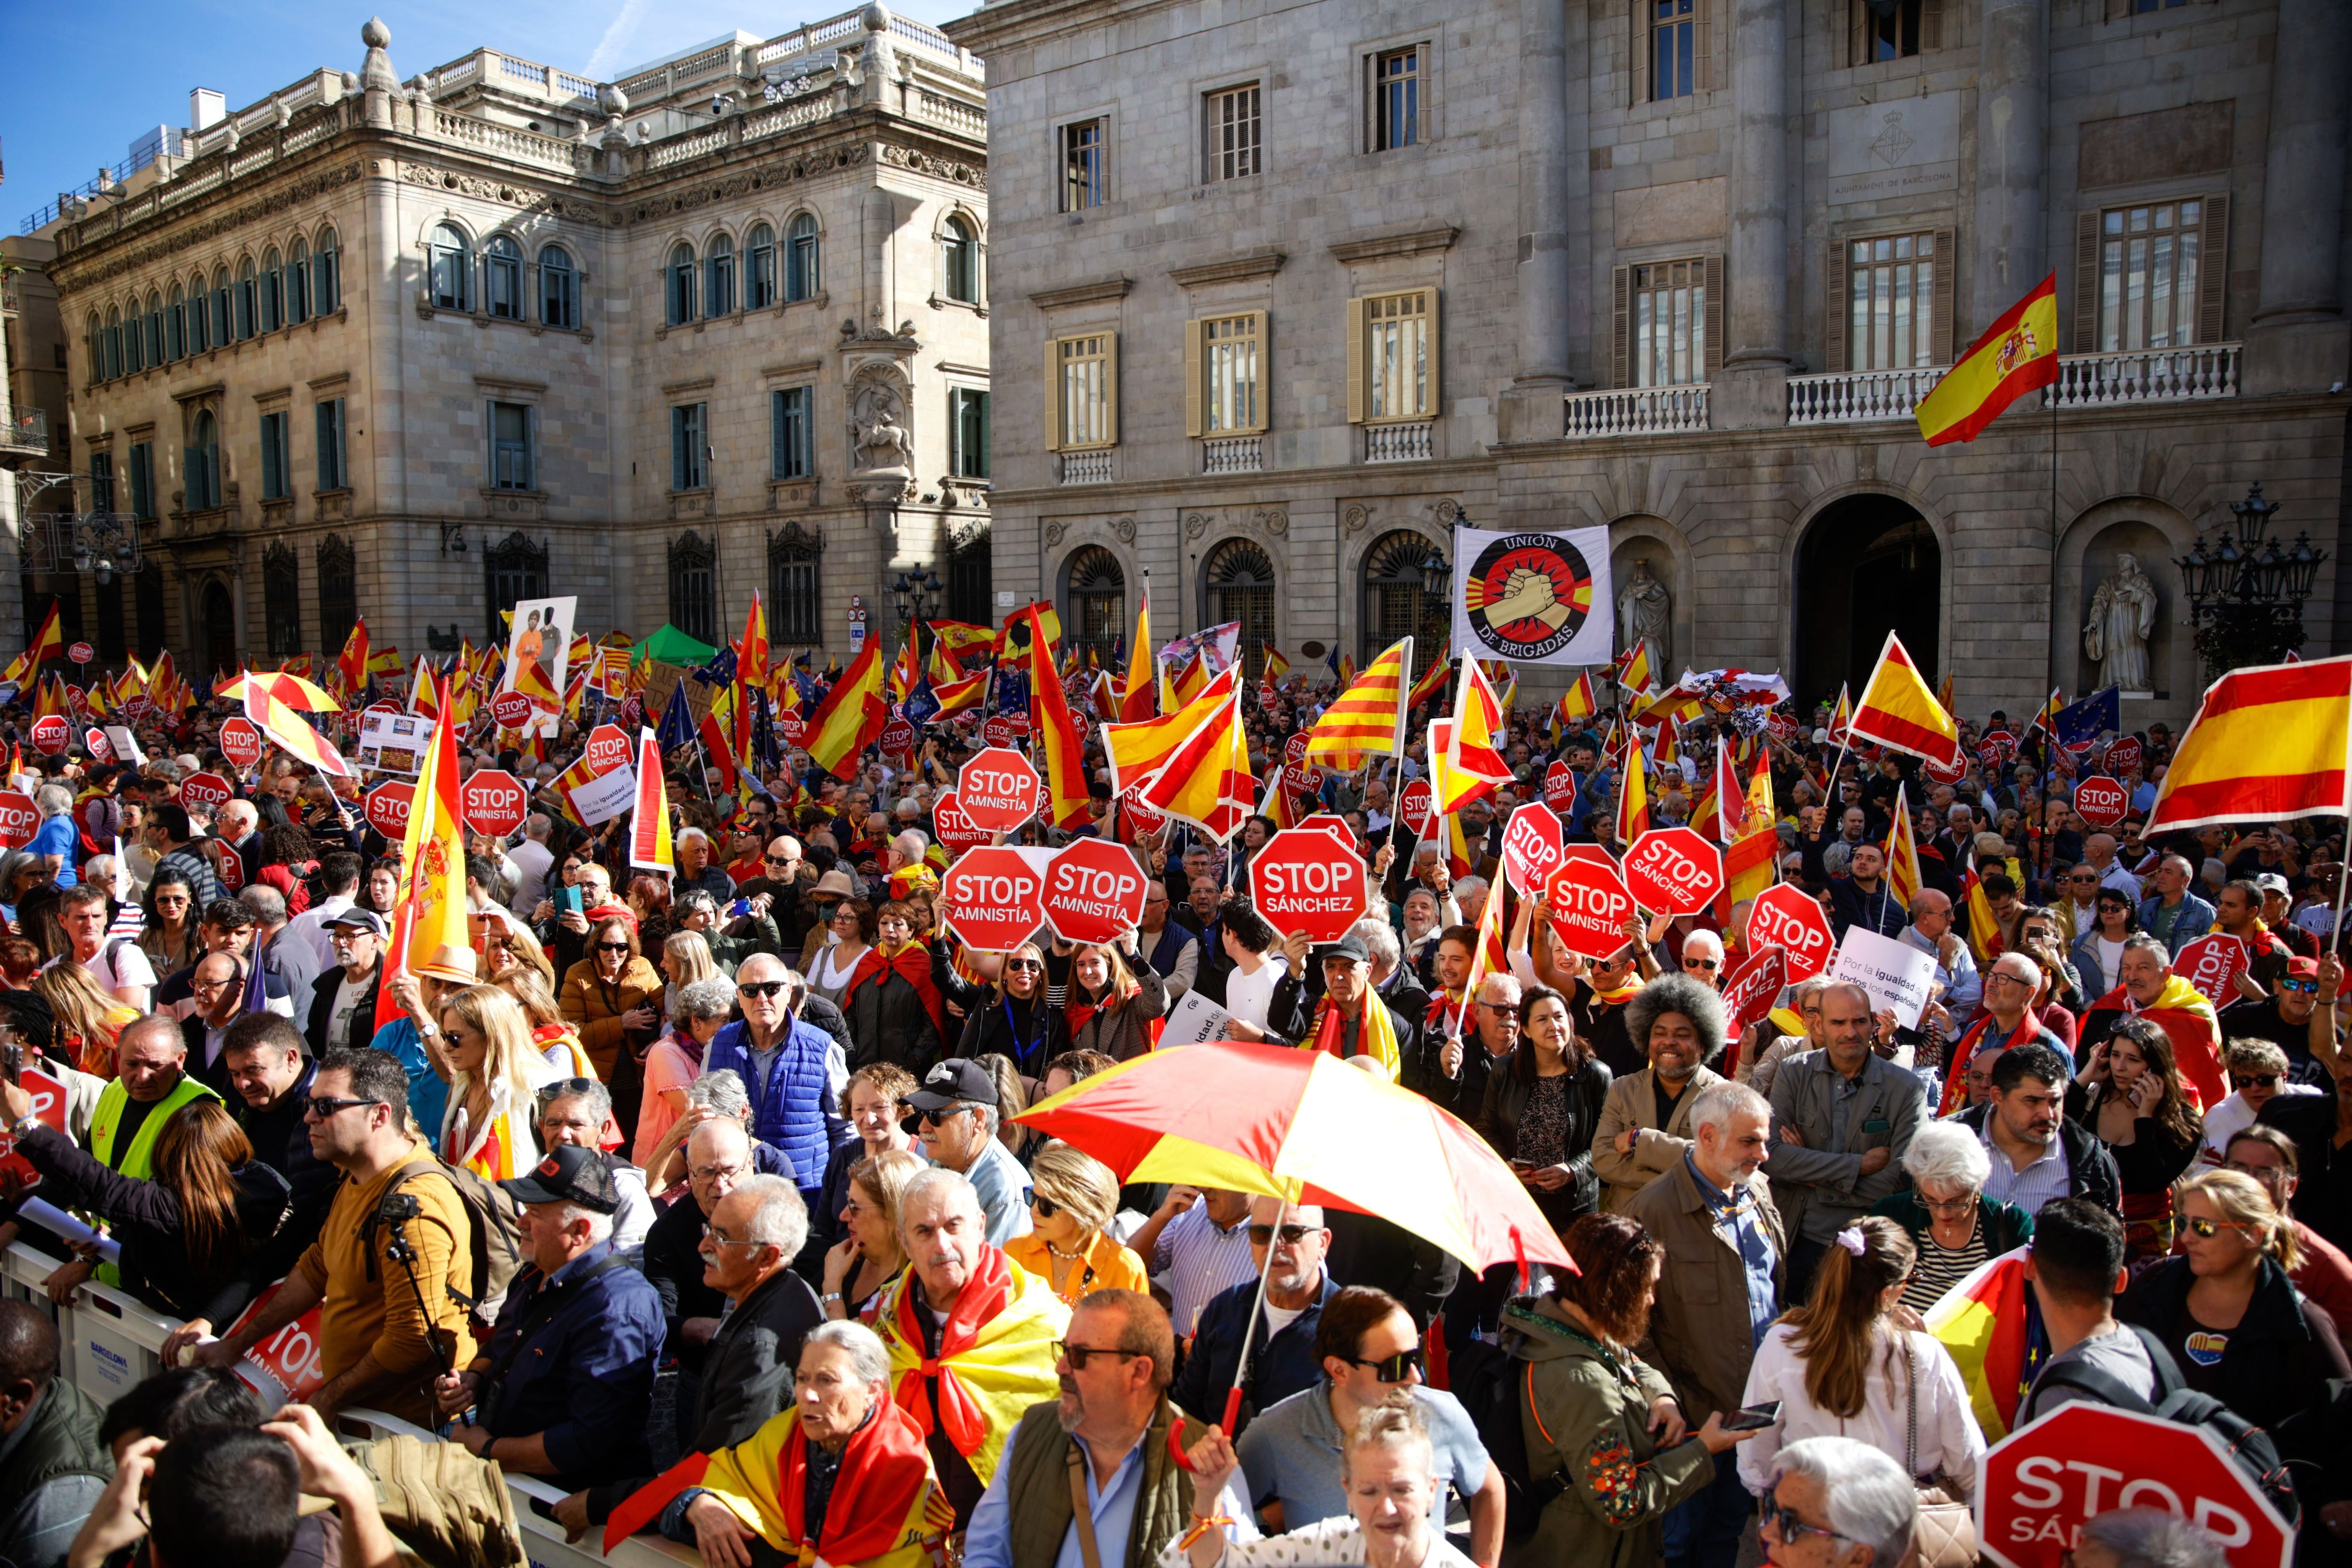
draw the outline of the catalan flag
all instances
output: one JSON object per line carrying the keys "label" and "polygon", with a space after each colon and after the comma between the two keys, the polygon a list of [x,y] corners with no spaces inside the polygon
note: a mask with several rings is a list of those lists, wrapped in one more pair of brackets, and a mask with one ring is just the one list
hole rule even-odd
{"label": "catalan flag", "polygon": [[[1241,695],[1237,680],[1221,701],[1212,704],[1213,713],[1181,743],[1154,774],[1137,787],[1136,798],[1171,816],[1193,826],[1218,843],[1227,842],[1240,828],[1253,811],[1254,787]],[[1081,793],[1078,805],[1082,813],[1086,803]]]}
{"label": "catalan flag", "polygon": [[[1475,658],[1463,659],[1452,717],[1433,723],[1430,763],[1433,811],[1453,814],[1469,801],[1490,793],[1496,786],[1511,782],[1514,774],[1499,749],[1502,740],[1503,718],[1499,700],[1494,696]],[[1437,738],[1443,726],[1443,744]]]}
{"label": "catalan flag", "polygon": [[1990,1442],[2006,1436],[2049,1348],[2035,1298],[2026,1287],[2025,1269],[2031,1247],[2021,1247],[1990,1259],[1957,1284],[1924,1313],[1927,1331],[1942,1343],[1963,1375],[1978,1423]]}
{"label": "catalan flag", "polygon": [[1887,890],[1893,899],[1907,910],[1923,884],[1911,816],[1908,810],[1905,786],[1899,784],[1885,849]]}
{"label": "catalan flag", "polygon": [[1381,653],[1330,705],[1314,725],[1306,752],[1307,760],[1347,770],[1357,768],[1370,755],[1397,755],[1401,751],[1407,708],[1403,694],[1412,660],[1413,639],[1409,636]]}
{"label": "catalan flag", "polygon": [[1916,414],[1921,435],[1929,446],[1971,441],[2016,399],[2029,392],[2055,384],[2059,353],[2054,271],[1990,326],[1917,405]]}
{"label": "catalan flag", "polygon": [[1176,675],[1173,683],[1174,702],[1178,705],[1188,704],[1206,688],[1212,678],[1204,655],[1195,654]]}
{"label": "catalan flag", "polygon": [[1949,712],[1935,699],[1897,635],[1890,630],[1876,666],[1847,726],[1854,739],[1876,742],[1944,766],[1955,764],[1960,758],[1957,726]]}
{"label": "catalan flag", "polygon": [[2269,821],[2352,813],[2352,658],[2341,657],[2234,669],[2209,687],[2160,785],[2142,837],[2242,821]]}
{"label": "catalan flag", "polygon": [[1150,589],[1148,576],[1144,581],[1128,667],[1118,696],[1116,720],[1131,723],[1149,719],[1156,713],[1157,668],[1150,629]]}
{"label": "catalan flag", "polygon": [[849,672],[835,684],[806,726],[803,746],[815,766],[845,781],[855,774],[860,754],[877,739],[887,720],[879,638],[868,637],[852,662]]}

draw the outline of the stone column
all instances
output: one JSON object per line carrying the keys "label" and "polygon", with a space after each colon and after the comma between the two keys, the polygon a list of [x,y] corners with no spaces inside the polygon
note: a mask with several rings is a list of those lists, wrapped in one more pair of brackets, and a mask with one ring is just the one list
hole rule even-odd
{"label": "stone column", "polygon": [[1731,175],[1725,353],[1712,393],[1712,423],[1719,428],[1777,427],[1786,423],[1789,325],[1789,205],[1788,0],[1735,0],[1731,70],[1735,120]]}
{"label": "stone column", "polygon": [[1969,315],[1957,325],[1956,342],[1967,342],[2042,279],[2049,269],[2045,239],[2044,177],[2046,132],[2047,0],[1982,0],[1977,131],[1977,191],[1972,230]]}
{"label": "stone column", "polygon": [[[2347,329],[2337,283],[2347,144],[2347,92],[2352,90],[2352,11],[2337,0],[2280,0],[2273,71],[2260,246],[2260,300],[2249,329],[2242,386],[2248,394],[2321,391],[2347,375]],[[2236,239],[2233,253],[2242,256],[2244,238]]]}
{"label": "stone column", "polygon": [[1568,76],[1567,0],[1522,0],[1518,106],[1518,362],[1515,380],[1502,405],[1504,439],[1556,439],[1564,430],[1562,397],[1570,384],[1570,297],[1573,263],[1568,236],[1571,161]]}

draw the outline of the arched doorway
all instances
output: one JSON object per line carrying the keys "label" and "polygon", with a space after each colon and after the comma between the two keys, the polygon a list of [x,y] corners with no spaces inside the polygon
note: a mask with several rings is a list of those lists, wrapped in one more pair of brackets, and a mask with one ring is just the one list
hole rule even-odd
{"label": "arched doorway", "polygon": [[1265,652],[1276,638],[1275,569],[1265,552],[1252,541],[1233,538],[1219,545],[1211,554],[1202,571],[1203,625],[1239,624],[1239,650],[1245,676],[1255,678],[1264,668]]}
{"label": "arched doorway", "polygon": [[1817,517],[1800,543],[1795,577],[1795,678],[1791,687],[1801,703],[1833,700],[1843,681],[1858,696],[1891,629],[1896,633],[1931,683],[1940,679],[1940,548],[1933,530],[1916,510],[1895,496],[1862,493],[1833,503]]}
{"label": "arched doorway", "polygon": [[1124,571],[1118,560],[1106,548],[1091,544],[1074,552],[1065,563],[1063,591],[1063,636],[1065,646],[1074,651],[1092,650],[1107,664],[1127,633]]}
{"label": "arched doorway", "polygon": [[215,671],[235,672],[238,668],[234,606],[228,591],[218,580],[207,582],[202,593],[200,620],[204,628],[207,678]]}

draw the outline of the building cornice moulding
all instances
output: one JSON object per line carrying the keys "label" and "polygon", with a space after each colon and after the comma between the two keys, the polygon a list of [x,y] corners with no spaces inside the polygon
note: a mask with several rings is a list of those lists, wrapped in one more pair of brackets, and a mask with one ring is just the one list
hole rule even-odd
{"label": "building cornice moulding", "polygon": [[1271,276],[1279,271],[1286,258],[1286,252],[1277,247],[1263,247],[1223,258],[1169,269],[1168,276],[1180,286],[1188,289],[1213,284],[1248,280]]}
{"label": "building cornice moulding", "polygon": [[1041,310],[1053,310],[1071,306],[1124,298],[1132,289],[1134,280],[1121,274],[1113,274],[1046,289],[1031,291],[1026,298]]}
{"label": "building cornice moulding", "polygon": [[1403,257],[1450,248],[1461,231],[1455,225],[1372,231],[1352,238],[1333,242],[1328,247],[1331,254],[1344,264]]}

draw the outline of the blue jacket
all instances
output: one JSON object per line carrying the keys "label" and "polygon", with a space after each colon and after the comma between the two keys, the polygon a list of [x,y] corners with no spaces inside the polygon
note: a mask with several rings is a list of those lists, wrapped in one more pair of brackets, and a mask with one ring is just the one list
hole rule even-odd
{"label": "blue jacket", "polygon": [[[2217,918],[2216,907],[2192,891],[2184,890],[2181,903],[2166,940],[2170,952],[2176,956],[2187,942],[2212,931]],[[2136,917],[2140,930],[2154,931],[2153,919],[2162,908],[2161,895],[2146,898],[2137,906]]]}
{"label": "blue jacket", "polygon": [[[591,1248],[560,1270],[554,1281],[528,1268],[514,1280],[486,1352],[490,1365],[480,1385],[496,1410],[478,1416],[496,1436],[541,1436],[549,1457],[561,1473],[547,1479],[566,1492],[651,1472],[646,1437],[656,1365],[667,1332],[660,1297],[645,1275],[625,1262],[596,1271],[614,1252],[608,1241]],[[521,1329],[542,1294],[561,1299],[525,1338]]]}
{"label": "blue jacket", "polygon": [[[1201,1312],[1195,1336],[1183,1368],[1169,1393],[1176,1404],[1201,1422],[1221,1419],[1238,1364],[1243,1331],[1257,1299],[1258,1282],[1255,1279],[1232,1287],[1210,1300]],[[1263,1315],[1252,1338],[1252,1374],[1244,1384],[1244,1402],[1251,1411],[1264,1411],[1283,1399],[1315,1385],[1324,1373],[1314,1349],[1322,1309],[1339,1288],[1326,1268],[1318,1300],[1269,1341]]]}
{"label": "blue jacket", "polygon": [[829,1058],[839,1048],[828,1034],[796,1018],[770,1066],[765,1083],[756,1083],[745,1023],[730,1023],[713,1037],[703,1066],[704,1075],[722,1069],[733,1070],[743,1079],[754,1110],[751,1130],[753,1139],[774,1145],[790,1159],[805,1193],[820,1187],[832,1147],[849,1133],[835,1102],[830,1082]]}

